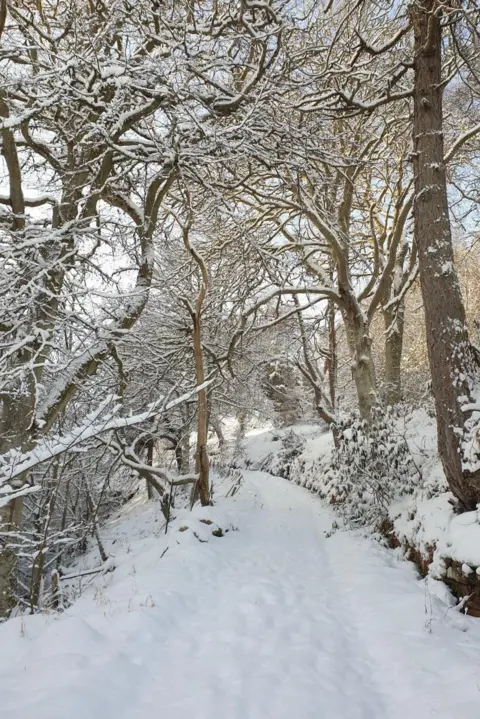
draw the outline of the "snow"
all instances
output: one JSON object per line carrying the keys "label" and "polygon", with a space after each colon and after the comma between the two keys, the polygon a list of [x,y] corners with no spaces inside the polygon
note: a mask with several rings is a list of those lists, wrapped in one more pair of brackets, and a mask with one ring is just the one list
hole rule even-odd
{"label": "snow", "polygon": [[281,440],[292,430],[300,437],[306,441],[306,447],[302,454],[306,455],[307,450],[310,458],[315,459],[324,454],[326,450],[326,445],[330,445],[332,436],[316,424],[297,424],[291,427],[279,428],[256,428],[247,432],[243,448],[243,457],[248,466],[258,467],[265,463],[271,455],[278,453],[281,448]]}
{"label": "snow", "polygon": [[428,498],[416,495],[403,497],[390,505],[389,513],[394,525],[396,537],[401,541],[406,540],[411,545],[419,549],[424,556],[428,556],[429,550],[439,544],[448,532],[449,526],[454,516],[453,507],[451,503],[452,495],[448,492],[443,492],[437,496]]}
{"label": "snow", "polygon": [[34,486],[26,485],[22,487],[16,489],[9,484],[0,485],[0,508],[7,506],[12,500],[40,491],[40,486]]}
{"label": "snow", "polygon": [[480,566],[480,527],[479,518],[477,512],[466,512],[453,518],[449,525],[448,530],[445,534],[442,542],[438,547],[438,552],[455,560],[476,567]]}
{"label": "snow", "polygon": [[[137,500],[103,527],[105,546],[114,559],[115,571],[82,579],[87,587],[81,597],[61,615],[17,617],[0,626],[0,643],[9,650],[0,654],[0,717],[26,719],[146,719],[159,715],[172,719],[331,719],[426,719],[478,719],[480,704],[480,624],[449,609],[446,590],[431,581],[419,580],[412,567],[376,543],[351,532],[337,532],[327,538],[333,517],[318,499],[296,485],[257,471],[245,471],[242,489],[232,498],[224,499],[227,487],[217,486],[217,506],[179,512],[166,535],[158,505]],[[93,549],[78,565],[79,571],[100,564]],[[211,535],[217,525],[228,531],[221,538]]]}
{"label": "snow", "polygon": [[[416,466],[419,470],[421,477],[413,492],[396,496],[388,507],[388,516],[392,523],[394,535],[401,545],[400,555],[410,548],[418,550],[424,558],[430,560],[429,574],[432,579],[440,579],[445,576],[445,558],[475,569],[480,566],[480,522],[477,512],[465,513],[459,516],[455,514],[455,499],[448,488],[436,447],[436,435],[435,420],[422,408],[399,420],[397,429],[400,436],[405,437]],[[303,443],[299,457],[293,463],[291,469],[291,480],[327,498],[338,495],[335,483],[330,488],[326,482],[329,457],[333,449],[332,435],[317,425],[297,425],[291,427],[260,432],[249,433],[245,441],[244,452],[245,465],[250,468],[261,469],[279,473],[281,463],[277,459],[282,449],[282,439],[293,430]],[[349,437],[349,429],[344,433]]]}
{"label": "snow", "polygon": [[105,65],[101,71],[101,77],[104,79],[112,77],[118,77],[126,73],[126,67],[116,64],[111,65]]}

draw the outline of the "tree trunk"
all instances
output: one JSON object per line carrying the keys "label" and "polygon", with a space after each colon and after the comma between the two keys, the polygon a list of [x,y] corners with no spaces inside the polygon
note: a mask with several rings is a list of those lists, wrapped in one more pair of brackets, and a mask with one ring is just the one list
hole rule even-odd
{"label": "tree trunk", "polygon": [[39,507],[39,515],[35,523],[37,526],[37,543],[35,547],[35,554],[32,566],[32,572],[30,588],[30,611],[32,614],[39,609],[43,581],[44,577],[44,570],[47,551],[48,533],[57,499],[57,491],[61,474],[59,463],[54,464],[54,473],[53,480],[47,483],[47,501]]}
{"label": "tree trunk", "polygon": [[217,437],[220,451],[225,445],[225,436],[224,436],[220,420],[216,418],[217,419],[211,419],[210,423]]}
{"label": "tree trunk", "polygon": [[[0,454],[4,454],[13,449],[27,450],[33,447],[31,426],[35,405],[36,391],[32,375],[30,372],[24,386],[13,384],[9,392],[3,393],[0,397]],[[9,535],[19,531],[21,525],[23,512],[23,498],[13,500],[0,509],[0,619],[7,618],[17,601],[16,591],[18,558],[16,551],[11,547],[12,541]],[[29,476],[27,472],[11,482],[15,489],[19,489],[28,482]]]}
{"label": "tree trunk", "polygon": [[[210,505],[209,468],[209,464],[207,448],[208,430],[208,417],[207,394],[206,389],[199,389],[197,397],[197,433],[196,464],[195,471],[199,476],[196,487],[202,506]],[[203,350],[201,340],[201,325],[199,312],[197,312],[194,318],[194,326],[193,335],[196,377],[197,385],[201,386],[205,381],[203,354]]]}
{"label": "tree trunk", "polygon": [[245,410],[240,410],[237,415],[238,425],[238,436],[241,442],[245,439],[247,426],[247,418]]}
{"label": "tree trunk", "polygon": [[[185,247],[198,266],[201,276],[201,284],[195,303],[195,310],[190,309],[193,325],[193,345],[196,382],[200,388],[205,382],[205,367],[202,340],[202,333],[201,320],[203,304],[207,291],[209,278],[207,268],[203,258],[190,243],[189,234],[192,223],[191,211],[189,207],[189,215],[187,225],[183,227],[183,238]],[[199,495],[202,506],[211,504],[210,494],[209,463],[207,448],[208,432],[208,400],[206,387],[197,391],[197,425],[196,470],[198,478],[192,494],[193,501]]]}
{"label": "tree trunk", "polygon": [[361,353],[354,359],[353,376],[355,382],[357,393],[360,416],[368,422],[372,420],[372,412],[376,397],[374,370],[373,365],[373,360],[371,352],[371,341],[367,343],[362,341]]}
{"label": "tree trunk", "polygon": [[[146,446],[147,452],[146,462],[148,466],[152,467],[153,465],[154,441],[154,437],[150,437],[147,442]],[[147,492],[147,496],[149,500],[153,498],[154,494],[152,483],[147,481],[146,484]]]}
{"label": "tree trunk", "polygon": [[182,442],[184,440],[180,439],[176,442],[174,450],[177,467],[178,473],[181,474],[188,473],[188,469],[185,471],[184,464],[185,466],[184,455],[184,448]]}
{"label": "tree trunk", "polygon": [[21,520],[23,508],[23,498],[18,498],[10,502],[0,510],[0,554],[1,558],[0,565],[0,619],[7,618],[14,607],[16,603],[17,573],[17,556],[15,550],[12,546],[12,539],[8,533],[18,531]]}
{"label": "tree trunk", "polygon": [[182,450],[182,474],[188,474],[190,470],[190,427],[189,422],[185,427],[180,442]]}
{"label": "tree trunk", "polygon": [[343,311],[343,317],[352,365],[352,377],[355,383],[359,410],[362,418],[368,422],[372,420],[372,412],[376,399],[376,384],[375,371],[372,350],[372,340],[367,322],[360,309],[347,305],[347,309]]}
{"label": "tree trunk", "polygon": [[469,382],[475,370],[472,352],[468,337],[463,301],[454,262],[453,248],[448,206],[446,174],[444,156],[441,74],[442,54],[441,20],[437,0],[417,0],[411,7],[415,44],[414,81],[414,148],[415,196],[414,211],[415,237],[419,254],[420,276],[426,322],[428,354],[436,409],[438,448],[447,480],[462,509],[473,510],[480,499],[480,472],[464,473],[462,465],[462,442],[467,418],[461,407],[471,398]]}
{"label": "tree trunk", "polygon": [[385,388],[384,392],[385,404],[390,405],[398,404],[403,398],[402,392],[401,367],[404,333],[404,306],[402,302],[396,310],[383,309],[383,314],[385,333],[385,376],[384,380]]}
{"label": "tree trunk", "polygon": [[337,341],[335,320],[336,310],[334,302],[330,299],[328,302],[328,317],[329,339],[329,354],[327,362],[327,367],[329,382],[330,399],[332,410],[335,411],[336,401],[337,367]]}

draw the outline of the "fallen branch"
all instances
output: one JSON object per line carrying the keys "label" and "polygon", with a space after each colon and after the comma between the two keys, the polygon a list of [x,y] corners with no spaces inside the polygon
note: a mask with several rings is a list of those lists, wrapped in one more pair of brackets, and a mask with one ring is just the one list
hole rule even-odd
{"label": "fallen branch", "polygon": [[100,573],[105,574],[114,571],[115,567],[114,561],[110,559],[105,563],[102,566],[92,569],[67,575],[59,575],[59,578],[63,581],[82,577]]}

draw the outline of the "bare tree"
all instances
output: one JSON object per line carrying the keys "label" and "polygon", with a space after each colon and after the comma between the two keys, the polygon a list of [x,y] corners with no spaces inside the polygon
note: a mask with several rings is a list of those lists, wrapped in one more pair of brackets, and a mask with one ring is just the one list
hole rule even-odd
{"label": "bare tree", "polygon": [[415,233],[420,259],[420,275],[426,322],[428,352],[436,410],[439,451],[448,483],[463,509],[474,509],[480,499],[480,471],[467,469],[464,464],[466,431],[469,417],[468,404],[472,402],[474,389],[478,376],[478,357],[473,351],[469,340],[464,307],[458,277],[455,269],[447,190],[444,143],[443,139],[442,78],[442,6],[435,0],[422,0],[411,7],[415,46],[413,153],[415,176],[415,201],[414,205]]}
{"label": "bare tree", "polygon": [[[350,57],[352,72],[344,75],[332,95],[332,105],[339,113],[373,113],[390,104],[413,97],[413,147],[414,191],[412,197],[415,228],[415,243],[419,258],[420,276],[425,313],[430,370],[437,417],[438,447],[447,479],[463,510],[475,507],[480,497],[477,449],[474,438],[476,422],[472,409],[478,377],[478,358],[469,341],[464,308],[454,260],[446,166],[464,145],[479,132],[480,126],[474,124],[454,140],[449,150],[445,150],[444,141],[445,120],[442,101],[445,86],[453,78],[461,78],[465,68],[472,72],[474,61],[471,50],[465,53],[460,36],[474,37],[478,8],[475,3],[445,3],[434,0],[416,0],[409,5],[400,2],[391,15],[383,15],[381,38],[370,39],[371,33],[364,19],[383,13],[374,3],[344,4],[340,22],[345,30],[345,17],[358,40]],[[371,58],[366,80],[361,86],[357,84],[357,71],[365,76],[364,58]],[[452,30],[450,50],[444,54],[444,29]]]}
{"label": "bare tree", "polygon": [[[2,304],[0,375],[0,452],[10,493],[0,518],[7,535],[19,527],[22,516],[22,494],[31,490],[29,473],[18,474],[11,463],[29,468],[30,452],[43,445],[60,426],[71,405],[99,374],[120,370],[118,344],[138,321],[148,301],[154,270],[155,230],[165,217],[164,207],[180,170],[195,178],[200,156],[207,163],[231,141],[227,119],[240,111],[262,90],[280,48],[281,20],[274,3],[217,3],[207,11],[196,3],[115,2],[108,6],[72,0],[64,4],[42,0],[36,3],[20,2],[3,5],[0,20],[2,43],[0,108],[2,148],[7,194],[0,199],[2,271],[0,277]],[[11,608],[16,565],[14,553],[5,545],[0,564],[0,616]],[[218,136],[210,130],[217,124]]]}

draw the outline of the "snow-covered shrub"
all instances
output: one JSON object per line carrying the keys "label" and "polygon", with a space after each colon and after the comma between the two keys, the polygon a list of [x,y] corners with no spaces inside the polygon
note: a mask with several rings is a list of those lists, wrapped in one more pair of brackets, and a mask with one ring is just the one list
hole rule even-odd
{"label": "snow-covered shrub", "polygon": [[355,526],[369,526],[377,528],[388,516],[388,507],[395,497],[412,492],[420,479],[419,472],[405,438],[399,431],[399,411],[391,408],[377,408],[370,425],[354,414],[338,423],[338,445],[333,451],[328,467],[324,467],[325,476],[320,493],[340,510],[347,522]]}
{"label": "snow-covered shrub", "polygon": [[429,457],[435,453],[434,438],[424,446],[425,423],[430,427],[431,422],[425,413],[413,412],[409,406],[398,406],[394,408],[376,408],[370,425],[360,419],[358,414],[345,415],[337,425],[338,447],[334,447],[332,433],[323,431],[321,426],[309,427],[308,433],[302,426],[248,438],[242,462],[244,467],[265,471],[292,481],[319,495],[334,506],[350,525],[357,526],[368,526],[375,529],[387,518],[393,501],[424,487],[423,473],[429,474]]}
{"label": "snow-covered shrub", "polygon": [[292,470],[294,465],[294,461],[301,456],[303,450],[306,442],[297,434],[293,430],[289,430],[281,439],[281,448],[277,454],[273,455],[269,462],[267,471],[275,475],[283,477],[287,479],[294,479]]}

